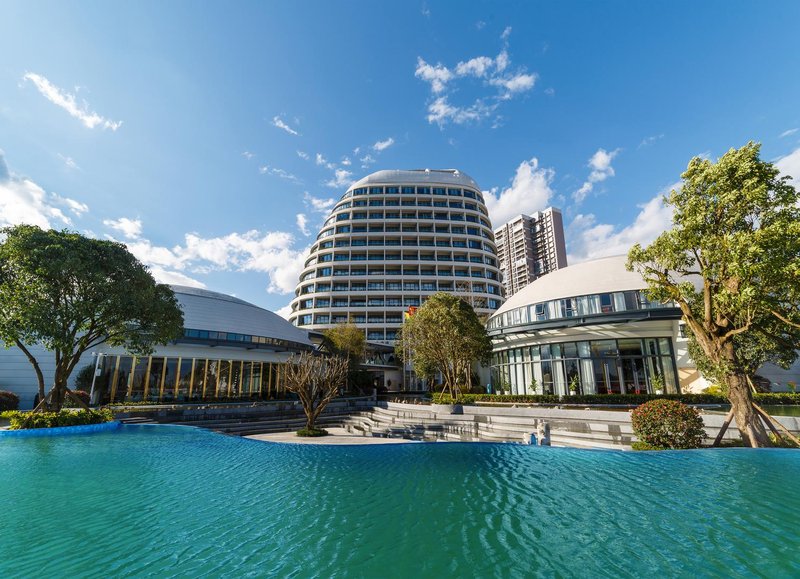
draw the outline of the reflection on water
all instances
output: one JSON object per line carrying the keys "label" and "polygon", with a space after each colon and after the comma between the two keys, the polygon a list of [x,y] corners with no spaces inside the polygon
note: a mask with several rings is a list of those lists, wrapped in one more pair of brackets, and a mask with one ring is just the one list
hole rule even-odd
{"label": "reflection on water", "polygon": [[800,478],[800,451],[743,449],[631,453],[468,443],[356,446],[278,445],[225,436],[185,427],[125,425],[118,433],[56,438],[18,439],[0,441],[0,492],[4,502],[0,532],[0,576],[336,576],[382,577],[521,576],[799,576],[796,536],[800,520],[800,496],[790,491]]}

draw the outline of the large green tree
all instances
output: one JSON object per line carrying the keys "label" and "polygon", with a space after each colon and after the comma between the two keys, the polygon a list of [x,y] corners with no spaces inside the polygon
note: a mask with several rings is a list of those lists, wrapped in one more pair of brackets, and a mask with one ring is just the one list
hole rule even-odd
{"label": "large green tree", "polygon": [[28,224],[2,229],[3,240],[0,244],[0,339],[7,347],[15,345],[26,355],[37,375],[40,399],[45,399],[45,384],[40,365],[29,346],[42,343],[55,357],[55,372],[51,391],[48,397],[48,407],[58,410],[63,404],[69,377],[84,353],[102,343],[124,347],[136,355],[148,355],[155,344],[164,344],[182,334],[183,315],[172,290],[167,285],[157,284],[147,269],[121,243],[94,239],[66,231],[44,230]]}
{"label": "large green tree", "polygon": [[680,308],[695,345],[694,350],[702,370],[725,385],[737,425],[744,440],[754,447],[770,445],[765,428],[754,408],[748,378],[763,361],[771,360],[785,365],[795,359],[800,343],[800,313],[797,300],[800,283],[800,212],[797,192],[772,164],[759,158],[760,146],[751,142],[740,149],[731,149],[715,163],[699,157],[692,159],[678,189],[672,191],[664,201],[674,208],[673,226],[645,249],[637,244],[629,252],[628,268],[638,270],[648,283],[650,298],[661,301],[674,301]]}
{"label": "large green tree", "polygon": [[449,293],[440,292],[431,296],[402,326],[396,345],[396,353],[406,362],[410,359],[417,374],[423,376],[430,376],[436,372],[440,373],[443,379],[443,391],[447,391],[455,399],[459,398],[461,386],[470,387],[472,364],[477,361],[486,364],[490,361],[492,346],[485,328],[471,306],[460,298]]}
{"label": "large green tree", "polygon": [[323,331],[326,349],[332,354],[345,358],[348,366],[347,381],[349,389],[362,394],[373,385],[368,371],[361,369],[360,365],[366,354],[366,340],[364,330],[352,323],[341,323]]}

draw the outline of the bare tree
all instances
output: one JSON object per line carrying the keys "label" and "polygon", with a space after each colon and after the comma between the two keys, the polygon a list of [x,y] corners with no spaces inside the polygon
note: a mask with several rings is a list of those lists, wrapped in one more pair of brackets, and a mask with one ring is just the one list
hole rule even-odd
{"label": "bare tree", "polygon": [[338,357],[325,357],[306,352],[299,355],[294,355],[289,359],[285,377],[287,390],[298,395],[306,417],[306,425],[305,430],[310,433],[315,431],[315,424],[317,419],[327,405],[338,393],[340,387],[344,385],[348,370],[348,362],[346,358]]}

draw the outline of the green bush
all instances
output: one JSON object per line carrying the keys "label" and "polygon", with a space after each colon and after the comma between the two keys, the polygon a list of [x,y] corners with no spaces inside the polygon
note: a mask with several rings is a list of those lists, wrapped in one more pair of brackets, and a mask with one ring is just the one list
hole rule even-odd
{"label": "green bush", "polygon": [[109,409],[93,410],[83,410],[75,411],[63,409],[59,412],[37,412],[5,411],[0,416],[9,420],[11,430],[73,426],[105,423],[114,419],[112,413]]}
{"label": "green bush", "polygon": [[19,397],[15,393],[7,391],[0,391],[0,411],[9,411],[16,410],[19,406]]}
{"label": "green bush", "polygon": [[652,447],[664,449],[681,449],[698,448],[701,444],[706,435],[703,429],[703,422],[697,410],[674,400],[659,399],[647,402],[634,409],[631,414],[633,432],[640,441]]}
{"label": "green bush", "polygon": [[[704,394],[672,394],[660,396],[645,394],[610,394],[562,396],[556,395],[504,395],[482,394],[463,394],[458,401],[463,404],[473,404],[477,402],[491,402],[557,404],[606,405],[639,405],[651,400],[665,399],[678,401],[688,404],[724,404],[728,403],[727,397]],[[452,398],[448,394],[434,393],[432,397],[432,402],[438,404],[453,404]],[[792,402],[780,402],[764,401],[764,404],[789,404]],[[800,395],[797,395],[795,404],[800,404]],[[756,395],[757,402],[760,396],[778,396],[776,395]]]}
{"label": "green bush", "polygon": [[754,396],[754,401],[760,405],[800,405],[800,393],[786,392],[782,392],[778,393],[756,393]]}
{"label": "green bush", "polygon": [[327,430],[318,428],[310,429],[303,428],[297,431],[296,434],[297,436],[306,437],[317,437],[326,436],[329,434]]}

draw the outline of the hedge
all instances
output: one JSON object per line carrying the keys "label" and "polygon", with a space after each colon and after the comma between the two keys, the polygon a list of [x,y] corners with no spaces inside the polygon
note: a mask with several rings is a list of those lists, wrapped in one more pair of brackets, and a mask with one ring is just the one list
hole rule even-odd
{"label": "hedge", "polygon": [[37,412],[7,411],[0,413],[0,417],[10,420],[10,429],[14,430],[73,426],[104,423],[113,420],[112,412],[108,409],[94,410],[83,410],[75,411],[63,409],[59,412]]}
{"label": "hedge", "polygon": [[703,428],[703,421],[696,409],[675,400],[660,399],[649,401],[637,407],[631,414],[631,425],[634,433],[642,444],[636,445],[635,450],[675,449],[686,449],[697,448],[701,445],[706,434]]}
{"label": "hedge", "polygon": [[[462,394],[457,401],[462,404],[473,404],[477,402],[559,404],[602,405],[626,405],[637,406],[652,400],[673,400],[688,404],[728,404],[729,400],[725,396],[710,394],[670,394],[664,395],[638,394],[612,394],[561,396],[555,395],[504,395],[482,394]],[[754,395],[755,402],[760,405],[800,405],[800,393],[759,393]],[[448,394],[434,393],[432,397],[432,402],[438,404],[453,404],[453,399]]]}
{"label": "hedge", "polygon": [[0,411],[9,411],[16,410],[19,406],[19,396],[12,392],[0,390]]}

